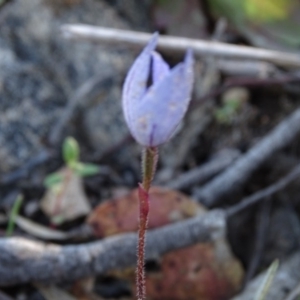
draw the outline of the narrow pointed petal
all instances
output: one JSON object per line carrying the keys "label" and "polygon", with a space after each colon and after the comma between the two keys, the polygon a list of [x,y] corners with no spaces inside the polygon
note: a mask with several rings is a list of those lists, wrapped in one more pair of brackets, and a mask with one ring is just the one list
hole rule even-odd
{"label": "narrow pointed petal", "polygon": [[174,68],[160,81],[151,87],[135,109],[133,117],[135,124],[133,128],[132,133],[136,140],[141,144],[147,146],[157,146],[167,141],[173,133],[185,114],[190,101],[193,82],[193,57],[192,52],[188,51],[184,62],[179,64]]}
{"label": "narrow pointed petal", "polygon": [[128,125],[129,129],[131,129],[132,116],[132,112],[137,102],[141,101],[140,100],[146,92],[147,82],[150,72],[151,53],[152,53],[156,46],[158,37],[158,33],[155,33],[147,45],[136,59],[129,71],[126,78],[123,86],[122,101],[123,110],[125,119]]}
{"label": "narrow pointed petal", "polygon": [[170,70],[170,69],[169,65],[165,62],[160,54],[155,51],[153,52],[152,53],[152,60],[153,64],[152,65],[152,78],[153,84],[157,83],[159,81],[167,75],[169,74]]}
{"label": "narrow pointed petal", "polygon": [[[192,88],[194,81],[194,77],[193,70],[194,62],[193,51],[190,49],[188,49],[185,56],[184,63],[185,67],[185,71],[186,75],[185,74],[186,80],[186,82],[189,82],[191,86],[190,88]],[[191,77],[189,80],[188,77]]]}

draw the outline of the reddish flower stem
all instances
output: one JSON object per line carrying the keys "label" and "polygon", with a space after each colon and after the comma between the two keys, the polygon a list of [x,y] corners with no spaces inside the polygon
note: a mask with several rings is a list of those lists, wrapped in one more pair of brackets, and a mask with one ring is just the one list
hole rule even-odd
{"label": "reddish flower stem", "polygon": [[144,266],[145,256],[145,237],[147,228],[149,208],[149,202],[148,193],[144,189],[142,185],[139,186],[139,199],[140,203],[139,216],[139,226],[138,239],[137,262],[136,278],[137,284],[137,300],[146,300],[145,275],[145,270]]}
{"label": "reddish flower stem", "polygon": [[138,238],[137,261],[136,279],[137,291],[137,300],[146,300],[145,275],[145,270],[144,266],[145,258],[145,242],[148,219],[149,209],[149,191],[151,184],[155,171],[157,162],[158,154],[157,148],[146,148],[143,154],[142,160],[143,182],[139,186],[138,193],[139,199],[139,227]]}

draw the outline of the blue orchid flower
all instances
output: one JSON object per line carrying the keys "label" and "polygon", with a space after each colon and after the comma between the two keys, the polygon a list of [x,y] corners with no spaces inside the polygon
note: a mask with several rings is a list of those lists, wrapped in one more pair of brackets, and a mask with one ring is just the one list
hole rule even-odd
{"label": "blue orchid flower", "polygon": [[[193,55],[191,50],[188,50],[183,61],[171,69],[163,59],[160,54],[154,51],[157,44],[158,36],[156,32],[148,44],[134,62],[127,75],[123,87],[122,104],[125,119],[131,133],[137,142],[146,147],[156,147],[166,142],[171,137],[184,116],[187,110],[191,97],[194,76],[193,71]],[[149,78],[152,83],[150,87],[148,86]]]}

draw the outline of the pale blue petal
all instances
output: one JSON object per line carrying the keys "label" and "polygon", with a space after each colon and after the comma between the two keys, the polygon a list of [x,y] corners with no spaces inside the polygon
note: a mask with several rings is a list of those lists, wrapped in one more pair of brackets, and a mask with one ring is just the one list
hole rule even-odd
{"label": "pale blue petal", "polygon": [[154,84],[156,83],[169,74],[170,70],[170,69],[169,65],[165,62],[160,54],[155,51],[153,52],[152,53],[152,80]]}
{"label": "pale blue petal", "polygon": [[147,86],[147,81],[149,77],[150,71],[151,54],[156,46],[158,37],[158,33],[155,33],[147,45],[136,59],[134,62],[127,75],[124,82],[122,96],[122,104],[124,116],[130,130],[132,129],[132,112],[137,104],[146,92]]}
{"label": "pale blue petal", "polygon": [[136,140],[141,144],[147,146],[157,146],[167,141],[173,133],[185,114],[190,101],[193,82],[193,56],[191,51],[188,51],[184,62],[179,64],[166,75],[163,79],[152,86],[140,102],[134,112],[133,117],[135,124],[133,128],[132,133]]}

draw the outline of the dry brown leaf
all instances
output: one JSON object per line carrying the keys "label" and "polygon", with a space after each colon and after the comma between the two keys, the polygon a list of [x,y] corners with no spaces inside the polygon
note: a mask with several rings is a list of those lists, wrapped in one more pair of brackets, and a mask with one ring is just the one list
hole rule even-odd
{"label": "dry brown leaf", "polygon": [[[231,255],[225,260],[220,260],[215,250],[215,245],[211,243],[203,243],[189,247],[170,252],[162,257],[160,265],[160,271],[148,274],[146,280],[147,292],[149,299],[195,299],[210,300],[229,299],[240,287],[243,273],[240,264]],[[226,244],[227,252],[229,249]]]}
{"label": "dry brown leaf", "polygon": [[[106,201],[95,208],[89,217],[88,222],[94,229],[95,235],[99,237],[103,237],[123,232],[137,231],[138,225],[138,203],[137,188],[130,193],[121,197]],[[150,229],[188,218],[204,212],[204,208],[183,194],[177,191],[156,187],[152,187],[150,190],[150,208],[148,228]]]}
{"label": "dry brown leaf", "polygon": [[41,202],[41,208],[46,215],[50,218],[52,223],[56,224],[60,224],[66,221],[74,220],[79,217],[87,215],[91,210],[91,208],[87,198],[84,192],[83,187],[82,178],[80,177],[74,172],[68,168],[64,168],[57,173],[62,175],[64,179],[60,185],[58,189],[51,188],[47,190]]}

